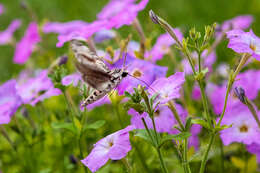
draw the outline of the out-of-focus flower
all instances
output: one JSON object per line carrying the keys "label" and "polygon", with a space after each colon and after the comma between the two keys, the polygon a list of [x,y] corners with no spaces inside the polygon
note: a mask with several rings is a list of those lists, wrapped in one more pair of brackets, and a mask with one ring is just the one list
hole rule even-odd
{"label": "out-of-focus flower", "polygon": [[71,32],[64,34],[59,35],[58,38],[58,43],[55,45],[58,47],[62,47],[64,43],[72,40],[73,39],[83,40],[85,41],[95,33],[102,30],[106,29],[110,29],[109,26],[109,24],[107,20],[98,20],[91,23],[86,26],[82,27],[77,30],[75,30]]}
{"label": "out-of-focus flower", "polygon": [[37,43],[40,42],[41,39],[38,30],[37,23],[33,22],[31,22],[28,27],[23,38],[17,43],[14,57],[13,61],[18,64],[23,64],[27,61],[34,49]]}
{"label": "out-of-focus flower", "polygon": [[123,0],[125,1],[119,0],[111,0],[102,10],[97,16],[99,20],[109,20],[110,26],[111,27],[119,28],[124,25],[130,25],[135,20],[137,16],[139,11],[143,10],[146,6],[149,0],[142,0],[137,4],[136,5],[136,0]]}
{"label": "out-of-focus flower", "polygon": [[16,81],[14,80],[10,80],[0,86],[0,125],[3,124],[8,124],[11,120],[12,115],[13,115],[22,103],[21,97],[18,94],[16,88]]}
{"label": "out-of-focus flower", "polygon": [[106,40],[112,39],[112,38],[116,37],[116,32],[112,30],[108,30],[104,29],[106,30],[102,30],[95,33],[94,41],[97,43],[100,43]]}
{"label": "out-of-focus flower", "polygon": [[259,164],[260,162],[260,144],[254,143],[253,144],[247,145],[247,150],[251,153],[256,155],[257,156],[257,160]]}
{"label": "out-of-focus flower", "polygon": [[[151,59],[152,62],[156,62],[158,60],[162,59],[165,54],[169,53],[171,45],[175,44],[177,42],[167,33],[160,35],[157,40],[155,44],[152,49],[148,52],[146,52],[145,57],[149,59]],[[180,30],[178,29],[174,29],[174,32],[179,40],[181,41],[183,38],[183,36]]]}
{"label": "out-of-focus flower", "polygon": [[188,146],[190,147],[192,146],[196,149],[194,150],[198,150],[199,146],[199,140],[198,135],[200,132],[202,128],[200,125],[196,124],[195,124],[191,127],[190,131],[192,135],[189,137],[188,142]]}
{"label": "out-of-focus flower", "polygon": [[[216,60],[216,54],[213,50],[208,56],[207,54],[207,50],[206,50],[202,52],[201,57],[201,66],[207,68],[208,68],[209,71],[212,71],[212,66]],[[187,74],[192,74],[192,69],[189,63],[188,58],[187,60],[186,58],[182,60],[182,64],[185,72]],[[196,52],[192,53],[193,55],[193,62],[195,66],[195,70],[198,70],[199,67],[198,62],[198,56]]]}
{"label": "out-of-focus flower", "polygon": [[222,25],[217,26],[216,31],[216,36],[219,37],[221,36],[223,32],[226,32],[230,30],[237,29],[243,30],[249,28],[254,19],[253,16],[249,15],[241,15],[243,16],[238,16],[224,22],[223,23]]}
{"label": "out-of-focus flower", "polygon": [[109,135],[99,141],[95,144],[93,149],[91,153],[84,159],[80,161],[86,166],[93,172],[95,172],[106,163],[109,159],[114,160],[119,160],[125,157],[130,150],[131,150],[131,146],[129,138],[129,131],[132,131],[134,128],[134,126],[127,126],[126,128]]}
{"label": "out-of-focus flower", "polygon": [[4,13],[5,9],[3,5],[4,4],[0,4],[0,15],[2,15]]}
{"label": "out-of-focus flower", "polygon": [[46,33],[51,33],[64,34],[68,34],[72,32],[80,30],[82,27],[86,27],[88,24],[88,23],[83,21],[77,20],[73,21],[67,22],[64,23],[58,22],[47,22],[43,27],[43,32]]}
{"label": "out-of-focus flower", "polygon": [[106,96],[103,98],[98,100],[93,103],[86,106],[87,110],[89,110],[89,111],[96,107],[98,107],[105,104],[111,104],[111,100]]}
{"label": "out-of-focus flower", "polygon": [[[149,86],[152,82],[158,78],[163,77],[165,76],[167,71],[167,67],[162,67],[143,60],[137,59],[132,57],[131,55],[127,54],[126,60],[126,64],[127,70],[129,74],[128,77],[124,78],[117,88],[119,94],[122,95],[125,91],[132,92],[134,87],[137,87],[139,84],[147,87],[147,85]],[[120,58],[113,66],[112,64],[112,68],[122,68],[123,66],[124,58]],[[122,57],[126,56],[125,55],[124,53]]]}
{"label": "out-of-focus flower", "polygon": [[250,32],[245,32],[241,30],[232,30],[226,33],[228,38],[229,38],[228,48],[230,48],[234,50],[235,52],[240,53],[247,53],[258,60],[260,60],[260,38],[255,35],[251,29]]}
{"label": "out-of-focus flower", "polygon": [[156,93],[160,94],[157,96],[157,98],[160,103],[160,104],[164,104],[173,99],[181,97],[180,96],[180,92],[179,92],[182,86],[182,85],[185,81],[185,77],[183,72],[177,72],[174,74],[167,78],[163,77],[156,80],[152,83],[148,90],[148,92],[152,95],[156,94]]}
{"label": "out-of-focus flower", "polygon": [[77,86],[80,80],[82,80],[81,75],[79,73],[76,73],[68,75],[63,78],[61,83],[63,84],[61,85],[67,86],[71,84],[75,87]]}
{"label": "out-of-focus flower", "polygon": [[201,94],[200,89],[198,85],[194,85],[192,92],[192,99],[197,100],[201,99]]}
{"label": "out-of-focus flower", "polygon": [[0,45],[2,45],[7,44],[11,42],[13,37],[13,33],[20,27],[21,23],[22,22],[18,19],[14,20],[13,20],[6,30],[5,30],[1,32],[0,33]]}
{"label": "out-of-focus flower", "polygon": [[220,136],[222,140],[224,145],[228,145],[234,142],[240,142],[245,144],[248,145],[255,143],[260,144],[260,130],[255,120],[251,114],[251,113],[245,105],[242,104],[240,105],[232,108],[227,111],[226,112],[224,117],[221,123],[229,125],[232,124],[232,127],[231,127],[220,132]]}
{"label": "out-of-focus flower", "polygon": [[61,93],[60,89],[54,88],[52,81],[48,78],[48,71],[46,70],[42,70],[37,76],[33,78],[30,78],[22,83],[18,84],[17,88],[18,92],[21,97],[24,104],[30,104],[34,106],[36,103],[50,97],[60,95]]}
{"label": "out-of-focus flower", "polygon": [[223,63],[220,64],[220,66],[219,64],[216,70],[216,71],[221,77],[226,78],[228,77],[229,73],[228,74],[229,66],[227,64]]}
{"label": "out-of-focus flower", "polygon": [[[246,95],[250,100],[255,99],[260,88],[260,81],[257,77],[256,79],[255,76],[258,76],[260,72],[256,70],[248,70],[248,71],[238,74],[236,79],[240,79],[234,82],[233,86],[236,87],[242,87],[245,91]],[[213,105],[213,109],[216,114],[220,114],[222,111],[224,104],[226,89],[226,84],[224,84],[220,86],[214,85],[216,84],[209,83],[206,88],[207,95],[208,95],[212,105]],[[241,104],[238,98],[234,97],[234,93],[233,95],[232,91],[228,99],[227,106],[227,110],[234,107],[234,105],[239,105]]]}

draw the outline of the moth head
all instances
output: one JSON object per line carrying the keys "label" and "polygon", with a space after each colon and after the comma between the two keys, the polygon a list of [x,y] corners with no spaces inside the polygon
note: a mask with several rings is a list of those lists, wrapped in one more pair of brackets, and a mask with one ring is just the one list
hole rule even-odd
{"label": "moth head", "polygon": [[129,74],[127,73],[129,72],[123,71],[121,76],[124,78],[125,77]]}

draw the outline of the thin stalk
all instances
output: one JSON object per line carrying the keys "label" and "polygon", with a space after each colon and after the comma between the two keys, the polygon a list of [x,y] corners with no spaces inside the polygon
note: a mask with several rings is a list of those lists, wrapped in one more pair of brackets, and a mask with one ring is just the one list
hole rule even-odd
{"label": "thin stalk", "polygon": [[142,152],[139,147],[135,142],[131,142],[132,146],[133,145],[137,152],[136,152],[140,160],[145,171],[145,172],[149,173],[150,172],[148,167],[145,161],[144,154],[143,156]]}
{"label": "thin stalk", "polygon": [[122,129],[124,126],[124,125],[120,115],[119,108],[118,104],[115,105],[116,108],[115,109],[117,118]]}
{"label": "thin stalk", "polygon": [[199,74],[201,71],[201,52],[199,52],[198,55],[198,60],[199,70]]}
{"label": "thin stalk", "polygon": [[224,147],[221,139],[219,137],[220,151],[220,163],[221,161],[220,168],[221,172],[224,172]]}
{"label": "thin stalk", "polygon": [[63,93],[65,100],[65,101],[70,112],[69,115],[73,125],[74,129],[76,129],[76,127],[74,121],[73,114],[75,114],[74,110],[73,110],[72,106],[68,100],[68,98],[66,94],[64,93]]}
{"label": "thin stalk", "polygon": [[128,173],[131,173],[132,171],[132,169],[127,159],[125,157],[124,159],[123,157],[122,162],[126,168]]}
{"label": "thin stalk", "polygon": [[161,166],[164,173],[168,173],[168,170],[167,169],[164,161],[160,150],[158,147],[157,149],[156,149],[158,154]]}
{"label": "thin stalk", "polygon": [[0,125],[0,130],[2,134],[6,139],[12,148],[13,149],[16,151],[16,147],[14,143],[9,136],[3,125]]}
{"label": "thin stalk", "polygon": [[207,147],[206,151],[203,156],[203,160],[202,160],[200,169],[199,173],[204,173],[205,169],[208,156],[210,150],[213,143],[215,137],[215,133],[212,133],[210,139],[209,143]]}
{"label": "thin stalk", "polygon": [[247,54],[247,53],[243,55],[238,66],[237,67],[234,73],[230,75],[227,88],[225,98],[224,107],[221,114],[219,121],[217,124],[218,126],[220,125],[225,113],[226,108],[228,99],[229,93],[232,87],[236,77],[241,70],[243,66],[248,60],[248,59],[252,56],[251,55]]}
{"label": "thin stalk", "polygon": [[138,19],[137,18],[133,21],[133,25],[134,27],[137,31],[140,37],[140,49],[139,51],[142,56],[144,56],[145,51],[145,47],[146,37],[141,25]]}
{"label": "thin stalk", "polygon": [[184,130],[185,129],[183,124],[177,111],[173,102],[174,101],[169,101],[168,104],[168,106],[172,112],[174,116],[174,117],[177,121],[181,129]]}
{"label": "thin stalk", "polygon": [[245,102],[248,108],[252,114],[259,128],[260,128],[260,121],[258,117],[257,113],[254,107],[253,102],[248,99],[246,99],[246,102]]}
{"label": "thin stalk", "polygon": [[187,172],[187,173],[191,173],[190,167],[188,161],[188,151],[187,153],[188,149],[188,139],[185,139],[184,142],[184,149],[183,153],[184,151],[183,156],[183,164],[185,165],[183,165]]}

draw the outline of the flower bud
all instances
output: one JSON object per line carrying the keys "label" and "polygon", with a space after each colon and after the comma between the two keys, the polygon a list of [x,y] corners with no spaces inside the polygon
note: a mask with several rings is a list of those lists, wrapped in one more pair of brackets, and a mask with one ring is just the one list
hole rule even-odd
{"label": "flower bud", "polygon": [[235,87],[234,92],[234,93],[242,103],[246,104],[246,98],[244,89],[240,87]]}
{"label": "flower bud", "polygon": [[157,15],[151,10],[149,11],[149,15],[151,19],[155,24],[159,24],[159,20]]}

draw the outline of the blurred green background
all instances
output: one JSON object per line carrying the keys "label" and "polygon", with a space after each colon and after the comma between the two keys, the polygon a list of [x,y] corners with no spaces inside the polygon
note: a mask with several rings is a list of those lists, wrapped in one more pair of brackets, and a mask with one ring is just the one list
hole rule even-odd
{"label": "blurred green background", "polygon": [[[220,23],[235,16],[243,14],[252,14],[255,18],[252,28],[256,34],[260,34],[260,30],[256,30],[260,27],[260,0],[180,0],[150,0],[146,9],[139,14],[139,18],[145,30],[149,36],[150,31],[159,29],[159,27],[154,26],[151,22],[148,15],[148,11],[152,9],[159,15],[164,18],[175,27],[181,27],[182,30],[185,31],[194,26],[202,30],[204,25],[216,22]],[[89,22],[95,20],[96,15],[109,0],[29,0],[24,2],[26,2],[31,9],[33,13],[35,13],[40,24],[47,20],[64,22],[72,20],[83,20]],[[6,12],[0,16],[0,30],[4,30],[13,19],[18,18],[22,19],[23,23],[22,26],[15,34],[16,39],[20,40],[27,25],[31,20],[29,13],[21,7],[21,0],[2,0],[1,2],[6,6]],[[3,82],[16,75],[24,66],[12,64],[12,60],[15,48],[9,45],[0,46],[0,57],[1,61],[0,66],[0,82]],[[42,37],[41,47],[48,51],[40,54],[33,54],[31,58],[36,58],[39,60],[41,68],[46,68],[50,62],[50,57],[54,58],[66,52],[66,46],[62,49],[55,48],[56,36],[54,34]],[[220,49],[217,55],[221,58],[222,54]],[[121,30],[126,29],[130,27],[124,26]]]}

